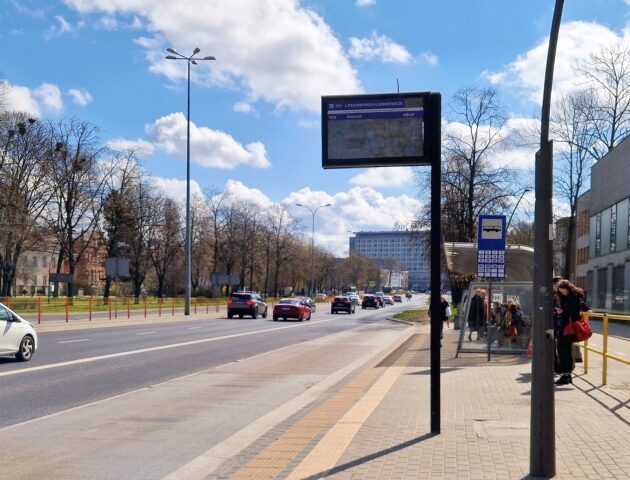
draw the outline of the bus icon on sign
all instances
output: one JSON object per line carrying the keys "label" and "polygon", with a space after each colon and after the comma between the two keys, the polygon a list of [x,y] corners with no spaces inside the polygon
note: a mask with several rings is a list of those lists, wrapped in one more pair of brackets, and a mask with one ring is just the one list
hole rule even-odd
{"label": "bus icon on sign", "polygon": [[501,227],[499,226],[484,226],[483,229],[484,232],[499,232],[501,231]]}

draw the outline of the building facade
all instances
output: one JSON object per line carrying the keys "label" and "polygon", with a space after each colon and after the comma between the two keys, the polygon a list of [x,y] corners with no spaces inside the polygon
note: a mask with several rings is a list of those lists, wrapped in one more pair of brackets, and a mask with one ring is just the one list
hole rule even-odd
{"label": "building facade", "polygon": [[424,291],[430,288],[430,274],[429,233],[425,231],[418,232],[400,231],[393,231],[389,232],[355,232],[355,236],[349,238],[349,248],[350,252],[375,260],[381,268],[388,268],[386,264],[388,258],[394,258],[399,262],[401,271],[408,271],[408,288],[413,290]]}
{"label": "building facade", "polygon": [[[622,142],[593,166],[591,170],[591,189],[578,199],[578,226],[582,222],[578,230],[576,249],[577,266],[576,271],[576,283],[584,282],[587,292],[589,304],[593,309],[620,312],[630,312],[630,167],[630,137],[626,137]],[[583,259],[588,250],[588,259]],[[588,229],[585,222],[588,216]]]}

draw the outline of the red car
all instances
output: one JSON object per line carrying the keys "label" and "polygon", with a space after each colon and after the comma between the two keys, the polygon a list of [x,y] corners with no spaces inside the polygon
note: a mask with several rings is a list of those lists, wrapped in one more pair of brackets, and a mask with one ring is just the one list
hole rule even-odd
{"label": "red car", "polygon": [[285,320],[290,318],[294,318],[300,321],[311,319],[311,310],[307,304],[301,298],[283,298],[273,307],[273,320],[276,321],[281,318]]}

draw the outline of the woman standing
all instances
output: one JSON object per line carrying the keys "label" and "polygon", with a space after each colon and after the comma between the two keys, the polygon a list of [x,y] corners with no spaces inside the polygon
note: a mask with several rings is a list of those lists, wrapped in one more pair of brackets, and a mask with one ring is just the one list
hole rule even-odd
{"label": "woman standing", "polygon": [[583,296],[582,290],[571,283],[570,281],[563,279],[557,283],[557,290],[559,305],[556,309],[558,317],[558,329],[557,333],[558,337],[557,345],[558,361],[558,372],[561,376],[556,382],[557,385],[564,385],[572,383],[571,373],[575,367],[575,363],[573,353],[573,344],[576,340],[575,335],[564,335],[564,328],[572,321],[578,320],[580,316],[581,304]]}

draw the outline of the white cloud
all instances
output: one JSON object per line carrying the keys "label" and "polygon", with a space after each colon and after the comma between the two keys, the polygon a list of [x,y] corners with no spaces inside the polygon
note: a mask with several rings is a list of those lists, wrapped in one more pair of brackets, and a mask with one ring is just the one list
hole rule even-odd
{"label": "white cloud", "polygon": [[79,89],[73,88],[68,90],[68,94],[72,97],[74,104],[81,106],[85,106],[92,102],[93,98],[89,92],[84,89]]}
{"label": "white cloud", "polygon": [[141,139],[133,140],[118,138],[107,141],[107,146],[113,150],[121,152],[126,152],[133,151],[139,156],[148,156],[153,154],[155,150],[153,143]]}
{"label": "white cloud", "polygon": [[32,95],[43,105],[44,109],[53,114],[60,114],[63,110],[64,106],[62,101],[60,89],[54,84],[44,83],[32,91]]}
{"label": "white cloud", "polygon": [[360,186],[364,186],[376,188],[390,188],[399,187],[413,181],[413,169],[410,167],[389,167],[385,168],[371,168],[366,171],[355,176],[350,179],[350,184]]}
{"label": "white cloud", "polygon": [[256,111],[252,104],[248,102],[242,101],[238,101],[240,102],[235,103],[233,107],[234,112],[247,113],[255,113]]}
{"label": "white cloud", "polygon": [[[625,39],[603,25],[583,22],[571,22],[562,25],[558,42],[554,72],[554,97],[558,99],[560,95],[578,89],[583,80],[577,76],[573,68],[576,62],[587,59],[590,53],[600,50],[602,46],[611,44],[617,41]],[[486,71],[483,74],[492,84],[511,87],[524,94],[529,101],[539,105],[542,101],[542,94],[547,55],[548,41],[548,36],[532,49],[521,55],[514,61],[498,72]]]}
{"label": "white cloud", "polygon": [[374,0],[356,0],[355,2],[355,6],[360,7],[364,7],[373,5],[377,2]]}
{"label": "white cloud", "polygon": [[253,203],[263,208],[268,208],[274,204],[261,190],[253,188],[249,188],[239,181],[235,180],[228,180],[225,185],[224,192],[228,194],[231,201],[239,200]]}
{"label": "white cloud", "polygon": [[[174,179],[169,179],[155,176],[150,178],[154,186],[164,194],[173,199],[180,204],[184,204],[186,200],[186,180]],[[199,185],[196,181],[191,179],[190,184],[191,198],[198,197],[196,196],[203,197],[202,191]]]}
{"label": "white cloud", "polygon": [[421,53],[421,57],[428,65],[433,66],[437,65],[439,61],[438,56],[429,51]]}
{"label": "white cloud", "polygon": [[37,117],[41,117],[41,109],[39,103],[33,96],[30,89],[26,87],[8,84],[9,88],[7,96],[7,109],[10,111],[22,111],[33,115]]}
{"label": "white cloud", "polygon": [[362,38],[350,37],[351,46],[348,54],[353,58],[363,60],[372,60],[376,59],[384,63],[409,64],[412,60],[412,56],[405,47],[396,43],[387,36],[373,32],[370,38]]}
{"label": "white cloud", "polygon": [[186,72],[180,63],[164,60],[164,48],[172,46],[186,53],[199,45],[203,55],[217,55],[217,62],[203,62],[194,70],[193,81],[204,84],[225,86],[242,90],[251,101],[267,101],[282,109],[320,111],[321,95],[361,93],[362,89],[356,72],[352,67],[337,37],[319,14],[294,0],[230,0],[200,0],[188,2],[186,9],[177,2],[166,2],[162,0],[66,0],[66,4],[81,13],[100,13],[136,16],[149,26],[153,39],[141,39],[139,44],[153,43],[156,48],[145,49],[151,71],[164,75],[171,80],[185,80]]}
{"label": "white cloud", "polygon": [[[258,168],[269,168],[271,164],[268,159],[265,147],[261,142],[254,142],[244,145],[237,142],[233,137],[226,133],[204,127],[199,127],[191,121],[190,128],[191,161],[204,167],[226,169],[233,169],[242,165]],[[166,152],[186,159],[186,117],[181,113],[175,113],[160,118],[146,128],[149,139]]]}
{"label": "white cloud", "polygon": [[119,25],[118,21],[115,17],[111,16],[104,16],[99,18],[98,24],[100,27],[106,30],[112,31],[118,29]]}
{"label": "white cloud", "polygon": [[306,208],[297,207],[296,202],[314,208],[331,202],[332,206],[319,209],[315,216],[315,241],[316,245],[327,249],[339,256],[347,255],[350,232],[358,229],[382,231],[393,230],[397,224],[409,224],[414,218],[415,213],[422,207],[420,202],[406,195],[385,197],[382,193],[367,187],[354,187],[346,192],[340,192],[332,195],[328,193],[319,191],[313,191],[307,188],[292,193],[281,202],[289,211],[293,217],[300,221],[306,232],[310,230],[313,216]]}
{"label": "white cloud", "polygon": [[57,15],[54,17],[57,22],[57,24],[50,27],[44,36],[49,39],[55,37],[60,36],[66,33],[72,33],[75,29],[62,15]]}

